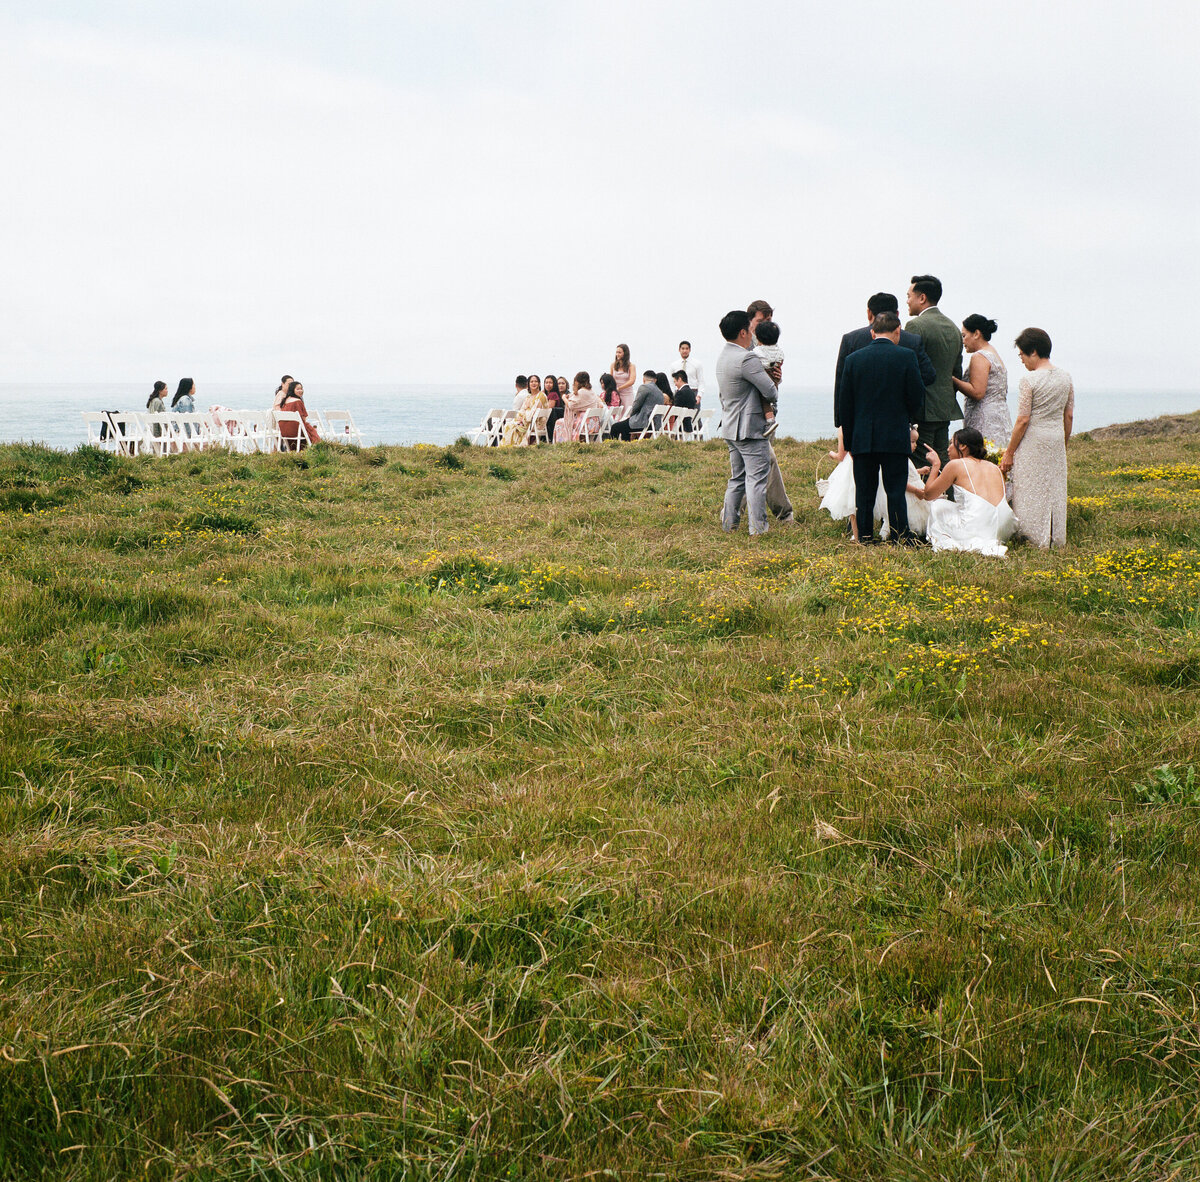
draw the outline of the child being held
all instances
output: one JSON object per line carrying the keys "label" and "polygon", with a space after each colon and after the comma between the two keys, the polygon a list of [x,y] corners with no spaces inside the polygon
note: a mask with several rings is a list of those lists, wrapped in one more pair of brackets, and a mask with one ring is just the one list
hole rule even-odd
{"label": "child being held", "polygon": [[[769,368],[777,364],[782,365],[785,353],[777,345],[780,334],[779,326],[772,319],[764,319],[758,325],[755,331],[755,338],[758,343],[753,351],[762,361],[764,368]],[[763,411],[768,424],[764,430],[764,437],[771,437],[777,429],[776,412],[778,397],[769,401],[765,396],[761,398]]]}

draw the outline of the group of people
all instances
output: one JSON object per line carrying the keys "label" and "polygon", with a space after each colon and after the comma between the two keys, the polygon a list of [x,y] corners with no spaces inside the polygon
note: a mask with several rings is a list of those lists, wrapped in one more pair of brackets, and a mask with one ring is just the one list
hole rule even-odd
{"label": "group of people", "polygon": [[[580,439],[589,412],[608,409],[611,421],[607,437],[628,441],[647,433],[656,406],[678,407],[699,413],[703,389],[703,369],[691,356],[691,343],[685,340],[679,343],[680,363],[672,372],[644,370],[638,383],[638,371],[631,359],[628,345],[619,343],[608,371],[598,375],[599,390],[594,390],[589,372],[578,371],[572,379],[547,373],[543,379],[535,375],[517,375],[512,417],[506,419],[499,440],[500,446],[523,446],[534,441],[535,420],[539,411],[546,411],[546,433],[555,443]],[[684,430],[692,430],[692,416],[684,415],[681,425]]]}
{"label": "group of people", "polygon": [[[867,324],[843,335],[835,369],[834,406],[838,466],[828,481],[819,483],[823,507],[838,519],[849,518],[852,540],[865,546],[887,538],[908,545],[926,538],[936,548],[1004,555],[1008,539],[1017,531],[1041,548],[1064,545],[1067,498],[1066,447],[1073,425],[1074,391],[1070,375],[1050,363],[1051,339],[1043,329],[1027,328],[1014,341],[1026,374],[1021,378],[1016,423],[1009,418],[1007,368],[991,341],[998,325],[983,315],[969,315],[959,328],[939,310],[943,284],[933,275],[915,275],[907,291],[908,323],[901,329],[898,300],[891,293],[877,293],[867,301]],[[783,361],[763,352],[777,343],[770,305],[758,300],[745,311],[730,311],[719,323],[726,344],[716,367],[723,416],[721,433],[729,445],[731,472],[721,516],[725,530],[736,529],[745,503],[752,535],[767,532],[769,511],[786,520],[777,503],[782,484],[770,437]],[[960,418],[964,425],[950,437],[950,424]],[[881,520],[880,540],[875,537],[875,520]]]}

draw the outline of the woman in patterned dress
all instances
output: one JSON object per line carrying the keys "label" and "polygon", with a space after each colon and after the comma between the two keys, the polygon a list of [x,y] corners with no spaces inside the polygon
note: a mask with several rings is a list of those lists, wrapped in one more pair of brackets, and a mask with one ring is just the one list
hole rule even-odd
{"label": "woman in patterned dress", "polygon": [[951,378],[955,387],[964,397],[963,427],[979,431],[982,436],[1002,448],[1007,445],[1012,427],[1007,401],[1008,380],[1006,367],[990,341],[997,328],[996,322],[978,314],[972,314],[962,323],[962,337],[965,350],[971,356],[965,379]]}
{"label": "woman in patterned dress", "polygon": [[1050,363],[1051,339],[1043,329],[1027,328],[1015,340],[1019,356],[1029,374],[1020,380],[1018,416],[1000,464],[1003,473],[1011,475],[1013,491],[1012,502],[1020,533],[1042,549],[1066,544],[1067,482],[1066,446],[1072,431],[1074,403],[1073,381],[1068,373]]}

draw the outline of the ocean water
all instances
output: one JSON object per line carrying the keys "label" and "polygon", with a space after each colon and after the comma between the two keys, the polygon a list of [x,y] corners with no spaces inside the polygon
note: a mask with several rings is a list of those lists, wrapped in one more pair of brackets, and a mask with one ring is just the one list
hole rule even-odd
{"label": "ocean water", "polygon": [[[356,384],[312,385],[305,389],[309,408],[350,411],[368,444],[451,443],[462,434],[471,434],[490,408],[511,405],[512,386]],[[0,442],[33,441],[69,451],[86,439],[82,411],[143,410],[148,393],[144,383],[74,384],[0,384]],[[1081,391],[1076,394],[1075,431],[1080,432],[1117,422],[1200,409],[1200,391]],[[831,389],[790,387],[785,383],[780,392],[779,434],[805,440],[833,437]],[[236,409],[269,407],[274,392],[250,383],[210,383],[198,388],[197,411],[219,404]],[[1015,413],[1016,389],[1010,395],[1010,406]]]}

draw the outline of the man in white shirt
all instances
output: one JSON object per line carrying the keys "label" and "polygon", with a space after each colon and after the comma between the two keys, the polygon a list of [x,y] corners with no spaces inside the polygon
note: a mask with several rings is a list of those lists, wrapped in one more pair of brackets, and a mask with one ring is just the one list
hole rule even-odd
{"label": "man in white shirt", "polygon": [[705,392],[703,370],[701,365],[691,357],[691,343],[685,340],[679,343],[679,352],[681,359],[681,367],[687,375],[687,384],[697,394],[698,406]]}

